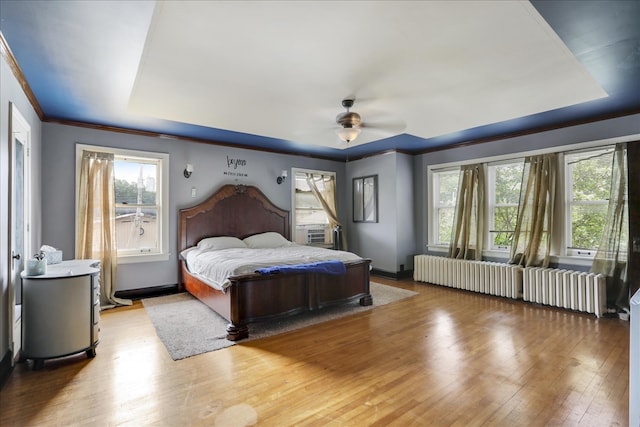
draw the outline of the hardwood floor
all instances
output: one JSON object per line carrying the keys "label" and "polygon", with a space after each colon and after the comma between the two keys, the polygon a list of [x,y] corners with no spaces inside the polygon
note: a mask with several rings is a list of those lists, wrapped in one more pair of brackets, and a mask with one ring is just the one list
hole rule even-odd
{"label": "hardwood floor", "polygon": [[95,359],[88,360],[82,355],[49,361],[41,371],[31,371],[27,363],[19,363],[0,393],[0,425],[107,425],[326,426],[453,426],[544,426],[548,425],[627,426],[628,418],[629,323],[616,319],[598,319],[594,316],[430,285],[372,277],[374,281],[420,292],[417,296],[344,318],[285,334],[177,361],[171,360],[140,303],[102,313],[101,338]]}

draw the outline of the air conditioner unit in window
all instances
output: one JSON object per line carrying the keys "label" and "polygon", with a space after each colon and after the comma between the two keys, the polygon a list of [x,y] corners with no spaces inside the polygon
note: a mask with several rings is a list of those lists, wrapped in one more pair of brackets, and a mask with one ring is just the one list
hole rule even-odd
{"label": "air conditioner unit in window", "polygon": [[317,229],[307,229],[307,243],[309,244],[320,243],[324,243],[325,241],[325,229],[321,228]]}

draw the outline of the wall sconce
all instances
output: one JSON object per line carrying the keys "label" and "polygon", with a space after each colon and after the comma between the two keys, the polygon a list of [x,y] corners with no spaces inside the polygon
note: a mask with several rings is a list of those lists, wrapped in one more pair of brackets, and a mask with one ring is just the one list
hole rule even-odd
{"label": "wall sconce", "polygon": [[282,170],[281,175],[277,177],[277,184],[282,184],[286,179],[288,175],[288,174],[287,170]]}
{"label": "wall sconce", "polygon": [[190,178],[191,174],[193,173],[194,169],[193,165],[189,163],[187,163],[184,170],[183,174],[185,178]]}

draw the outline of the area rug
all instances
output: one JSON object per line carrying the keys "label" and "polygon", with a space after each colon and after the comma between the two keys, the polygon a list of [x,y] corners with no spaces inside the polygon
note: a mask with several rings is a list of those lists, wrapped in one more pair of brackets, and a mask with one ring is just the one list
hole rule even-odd
{"label": "area rug", "polygon": [[[144,299],[142,303],[156,330],[158,336],[165,346],[174,361],[232,346],[238,343],[226,339],[227,321],[188,293],[180,293],[166,296]],[[416,295],[416,292],[371,282],[370,287],[373,302],[371,306],[360,306],[358,302],[330,307],[311,313],[304,313],[287,318],[254,323],[249,325],[249,338],[239,341],[242,343],[290,331],[374,308]]]}

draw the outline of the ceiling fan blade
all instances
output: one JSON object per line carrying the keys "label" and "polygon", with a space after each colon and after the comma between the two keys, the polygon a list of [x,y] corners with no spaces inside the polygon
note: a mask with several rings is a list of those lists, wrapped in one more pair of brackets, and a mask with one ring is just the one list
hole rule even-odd
{"label": "ceiling fan blade", "polygon": [[394,120],[390,119],[385,121],[364,121],[361,127],[365,130],[376,130],[386,132],[392,134],[398,134],[403,133],[406,128],[406,123],[400,120]]}

